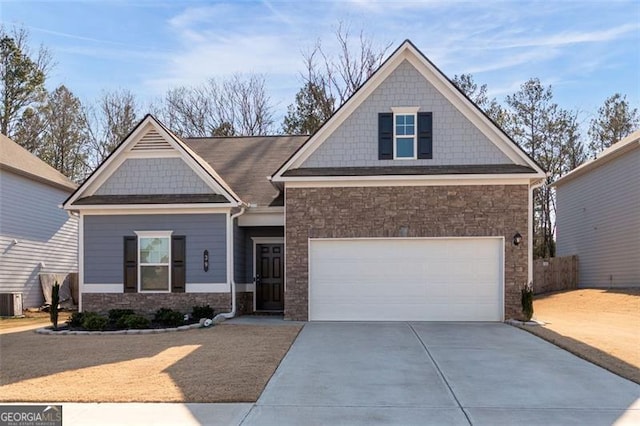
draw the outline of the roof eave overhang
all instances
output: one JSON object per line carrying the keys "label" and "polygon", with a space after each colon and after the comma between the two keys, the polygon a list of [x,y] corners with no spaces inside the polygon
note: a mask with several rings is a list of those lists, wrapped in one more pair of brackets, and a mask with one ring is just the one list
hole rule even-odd
{"label": "roof eave overhang", "polygon": [[555,187],[562,185],[582,176],[586,174],[590,171],[602,166],[618,158],[623,155],[640,147],[640,138],[632,143],[628,143],[615,150],[583,164],[573,170],[550,184],[551,187]]}
{"label": "roof eave overhang", "polygon": [[5,164],[0,164],[0,169],[8,171],[26,178],[51,187],[65,191],[69,193],[73,193],[77,189],[77,185],[67,185],[53,181],[31,173]]}
{"label": "roof eave overhang", "polygon": [[227,210],[233,208],[240,207],[242,203],[182,203],[180,204],[107,204],[78,205],[72,204],[63,206],[64,210],[75,211],[111,210],[120,210],[124,209],[139,210],[143,210],[164,209],[168,210],[173,209],[201,209],[205,210],[218,209],[222,209]]}
{"label": "roof eave overhang", "polygon": [[451,179],[460,179],[464,180],[473,179],[494,179],[498,180],[505,179],[530,179],[534,180],[547,178],[544,173],[512,173],[508,174],[444,174],[422,175],[401,174],[395,175],[379,175],[357,176],[288,176],[274,177],[272,181],[277,182],[312,181],[327,181],[331,180],[340,181],[377,180],[428,180]]}

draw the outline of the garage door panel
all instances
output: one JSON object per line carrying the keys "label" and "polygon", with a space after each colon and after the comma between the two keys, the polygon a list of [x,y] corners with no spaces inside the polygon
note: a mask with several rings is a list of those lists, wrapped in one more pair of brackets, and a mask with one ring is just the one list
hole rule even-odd
{"label": "garage door panel", "polygon": [[311,320],[419,320],[499,321],[502,317],[502,240],[497,238],[458,238],[454,239],[364,239],[342,240],[311,240],[310,251],[309,303]]}

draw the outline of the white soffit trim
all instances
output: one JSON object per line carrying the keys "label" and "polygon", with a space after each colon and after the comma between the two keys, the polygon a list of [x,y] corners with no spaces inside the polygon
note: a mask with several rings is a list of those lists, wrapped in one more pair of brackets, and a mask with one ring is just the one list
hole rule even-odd
{"label": "white soffit trim", "polygon": [[[151,115],[147,115],[132,132],[98,168],[76,191],[64,204],[64,209],[77,209],[77,206],[71,207],[74,202],[82,196],[92,195],[118,168],[127,158],[158,158],[177,157],[182,158],[201,179],[216,193],[223,195],[235,206],[240,203],[240,199],[216,172],[209,165],[186,146],[177,136],[170,132]],[[164,150],[161,154],[157,150],[139,151],[132,151],[136,144],[150,131],[154,131],[161,135],[173,149],[172,151]]]}
{"label": "white soffit trim", "polygon": [[324,177],[316,178],[309,178],[305,180],[300,179],[293,181],[286,181],[286,188],[292,188],[333,187],[349,187],[404,186],[461,186],[484,185],[529,185],[531,181],[530,177],[524,177],[521,175],[487,175],[481,178],[476,175],[458,175],[454,177],[446,177],[439,175],[434,176],[430,175],[408,176],[388,176],[384,178],[377,176],[359,177],[356,179],[351,179],[339,177],[329,178]]}
{"label": "white soffit trim", "polygon": [[124,286],[122,283],[106,284],[97,284],[85,283],[82,289],[82,293],[124,293]]}
{"label": "white soffit trim", "polygon": [[284,226],[284,212],[282,211],[276,212],[253,213],[241,215],[238,219],[238,226],[246,227],[255,226]]}
{"label": "white soffit trim", "polygon": [[81,206],[90,208],[80,210],[84,216],[95,215],[131,215],[154,214],[227,214],[231,211],[231,206],[222,207],[218,206],[210,207],[202,206],[199,208],[192,205],[167,205],[165,208],[157,205],[124,205],[104,206],[101,205],[97,206]]}
{"label": "white soffit trim", "polygon": [[185,283],[185,293],[227,293],[231,291],[229,283]]}
{"label": "white soffit trim", "polygon": [[383,64],[363,86],[330,118],[328,122],[317,131],[273,176],[273,181],[283,181],[282,175],[287,169],[300,167],[315,151],[356,109],[404,60],[408,60],[423,76],[491,141],[509,158],[516,164],[531,166],[537,173],[537,177],[542,178],[546,176],[543,170],[521,150],[481,112],[463,95],[458,91],[448,79],[427,60],[425,56],[408,41],[405,41]]}

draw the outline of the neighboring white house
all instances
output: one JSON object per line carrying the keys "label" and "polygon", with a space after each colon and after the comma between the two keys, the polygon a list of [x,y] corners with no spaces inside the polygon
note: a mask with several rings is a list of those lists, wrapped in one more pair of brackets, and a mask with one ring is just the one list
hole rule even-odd
{"label": "neighboring white house", "polygon": [[42,306],[43,298],[39,280],[39,273],[62,273],[77,272],[77,246],[78,220],[59,207],[75,189],[76,185],[59,172],[5,136],[0,133],[0,293],[21,293],[24,308]]}
{"label": "neighboring white house", "polygon": [[561,178],[554,183],[557,193],[557,256],[577,255],[579,264],[579,287],[640,287],[640,131],[637,131],[600,153],[596,159],[587,162]]}

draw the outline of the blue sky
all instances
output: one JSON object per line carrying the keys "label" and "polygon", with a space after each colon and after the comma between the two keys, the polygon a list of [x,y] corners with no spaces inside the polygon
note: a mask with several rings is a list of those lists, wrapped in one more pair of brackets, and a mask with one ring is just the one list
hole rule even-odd
{"label": "blue sky", "polygon": [[32,45],[44,44],[51,50],[57,64],[47,84],[51,89],[62,82],[85,102],[93,102],[104,89],[128,88],[144,103],[159,98],[172,86],[198,84],[210,77],[224,77],[236,72],[265,73],[268,90],[276,108],[278,122],[301,85],[300,73],[303,69],[302,52],[309,49],[319,38],[328,52],[335,48],[334,32],[340,20],[350,24],[354,36],[362,29],[379,46],[393,43],[389,53],[408,37],[447,75],[472,73],[478,83],[487,83],[490,94],[501,101],[530,77],[539,77],[544,84],[553,86],[556,101],[563,107],[580,110],[581,120],[590,120],[606,97],[616,92],[625,93],[633,106],[640,107],[640,2],[608,1],[405,1],[237,1],[233,2],[148,0],[88,0],[66,1],[0,0],[0,19],[4,25],[22,24],[30,31]]}

